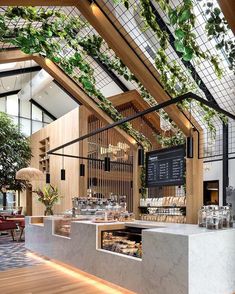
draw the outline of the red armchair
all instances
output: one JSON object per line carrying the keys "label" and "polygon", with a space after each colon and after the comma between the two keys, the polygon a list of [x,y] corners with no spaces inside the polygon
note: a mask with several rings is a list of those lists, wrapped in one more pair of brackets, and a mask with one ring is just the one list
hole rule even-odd
{"label": "red armchair", "polygon": [[11,235],[14,242],[15,238],[14,240],[15,233],[15,229],[17,229],[17,227],[16,223],[12,221],[8,221],[1,218],[0,219],[0,231],[10,231],[11,233]]}

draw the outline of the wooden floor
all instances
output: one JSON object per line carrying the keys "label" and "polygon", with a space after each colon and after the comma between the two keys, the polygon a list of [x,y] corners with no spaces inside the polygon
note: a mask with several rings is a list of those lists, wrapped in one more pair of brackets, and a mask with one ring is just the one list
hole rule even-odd
{"label": "wooden floor", "polygon": [[52,262],[49,262],[45,264],[25,268],[15,269],[0,272],[0,293],[3,294],[41,294],[87,294],[125,294],[133,292],[126,291],[121,288],[110,285],[102,282],[102,280],[97,280],[87,276],[82,273],[68,269],[62,266]]}

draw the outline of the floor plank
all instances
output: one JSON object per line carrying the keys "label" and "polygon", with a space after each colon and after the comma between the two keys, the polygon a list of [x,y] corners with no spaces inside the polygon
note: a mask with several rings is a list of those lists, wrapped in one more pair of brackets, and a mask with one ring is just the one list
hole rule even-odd
{"label": "floor plank", "polygon": [[11,294],[15,293],[26,294],[126,294],[131,292],[109,284],[105,284],[98,280],[86,276],[79,272],[69,269],[50,261],[45,264],[39,265],[17,269],[13,269],[1,272],[0,275],[1,294]]}

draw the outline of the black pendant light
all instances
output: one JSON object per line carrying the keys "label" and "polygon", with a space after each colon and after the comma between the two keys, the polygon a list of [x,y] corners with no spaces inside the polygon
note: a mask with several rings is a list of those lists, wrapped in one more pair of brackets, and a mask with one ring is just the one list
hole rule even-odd
{"label": "black pendant light", "polygon": [[85,176],[85,164],[81,163],[80,166],[80,176],[83,177]]}
{"label": "black pendant light", "polygon": [[65,169],[61,169],[61,180],[65,180]]}
{"label": "black pendant light", "polygon": [[193,145],[193,137],[191,136],[189,137],[187,137],[187,141],[185,142],[187,142],[186,147],[186,154],[187,158],[193,158],[193,152],[194,154]]}
{"label": "black pendant light", "polygon": [[109,172],[110,172],[111,168],[110,156],[109,158],[108,156],[104,158],[104,171]]}
{"label": "black pendant light", "polygon": [[[62,163],[61,176],[61,180],[65,180],[66,179],[64,165],[64,157],[63,155],[62,158]],[[64,155],[64,149],[62,149],[62,154]]]}
{"label": "black pendant light", "polygon": [[143,166],[144,164],[144,158],[145,154],[144,153],[144,149],[143,148],[139,148],[138,151],[138,164],[139,166]]}
{"label": "black pendant light", "polygon": [[109,158],[108,153],[108,149],[109,145],[108,136],[108,130],[107,133],[107,154],[105,158],[104,159],[104,171],[109,172],[110,172],[111,168],[110,156]]}
{"label": "black pendant light", "polygon": [[50,184],[50,173],[47,172],[46,175],[46,183],[49,184]]}

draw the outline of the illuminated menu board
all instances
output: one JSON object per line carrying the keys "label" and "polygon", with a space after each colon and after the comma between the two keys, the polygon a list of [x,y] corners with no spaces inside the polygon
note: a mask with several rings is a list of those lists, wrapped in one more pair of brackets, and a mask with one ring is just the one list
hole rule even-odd
{"label": "illuminated menu board", "polygon": [[185,164],[185,145],[182,145],[174,147],[148,152],[146,155],[146,187],[165,186],[176,186],[183,185],[185,181],[184,177],[186,165]]}

